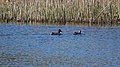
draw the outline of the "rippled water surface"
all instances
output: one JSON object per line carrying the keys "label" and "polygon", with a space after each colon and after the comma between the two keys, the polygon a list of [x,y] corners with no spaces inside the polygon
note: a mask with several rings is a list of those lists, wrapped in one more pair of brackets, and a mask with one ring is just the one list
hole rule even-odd
{"label": "rippled water surface", "polygon": [[[0,67],[44,67],[120,67],[120,28],[118,27],[112,27],[102,28],[90,27],[70,26],[37,26],[23,25],[5,24],[0,24]],[[64,35],[51,35],[50,36],[51,32],[56,32],[58,29],[62,29],[63,32],[61,33]],[[72,35],[74,31],[78,31],[81,30],[83,34],[79,35]]]}

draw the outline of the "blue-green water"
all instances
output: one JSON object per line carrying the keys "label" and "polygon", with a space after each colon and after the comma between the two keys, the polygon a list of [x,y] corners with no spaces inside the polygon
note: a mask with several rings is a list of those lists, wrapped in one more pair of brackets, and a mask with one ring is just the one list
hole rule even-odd
{"label": "blue-green water", "polygon": [[[120,67],[120,29],[119,27],[99,28],[93,27],[89,27],[69,26],[36,26],[24,25],[4,24],[0,24],[0,67],[11,67],[9,66],[16,67]],[[50,36],[51,32],[55,32],[59,29],[62,29],[62,35],[51,35]],[[83,34],[79,35],[72,35],[74,31],[78,31],[81,30]]]}

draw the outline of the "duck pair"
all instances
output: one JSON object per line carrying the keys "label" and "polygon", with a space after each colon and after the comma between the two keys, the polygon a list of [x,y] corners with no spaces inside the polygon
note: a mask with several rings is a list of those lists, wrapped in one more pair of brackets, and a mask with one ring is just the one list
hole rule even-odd
{"label": "duck pair", "polygon": [[[60,29],[59,28],[58,32],[52,32],[51,35],[62,35],[61,32],[63,31]],[[72,35],[76,35],[81,34],[81,30],[77,32],[72,33],[74,34]]]}

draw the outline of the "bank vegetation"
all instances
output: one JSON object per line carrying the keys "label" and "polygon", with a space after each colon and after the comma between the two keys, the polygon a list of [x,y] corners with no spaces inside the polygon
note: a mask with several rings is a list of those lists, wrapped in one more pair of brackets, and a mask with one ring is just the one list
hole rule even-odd
{"label": "bank vegetation", "polygon": [[5,23],[15,22],[16,23],[26,23],[35,24],[39,23],[44,24],[51,24],[64,25],[75,24],[90,25],[88,26],[97,25],[101,25],[99,26],[108,25],[120,25],[120,17],[119,19],[120,13],[120,0],[0,0],[0,22]]}

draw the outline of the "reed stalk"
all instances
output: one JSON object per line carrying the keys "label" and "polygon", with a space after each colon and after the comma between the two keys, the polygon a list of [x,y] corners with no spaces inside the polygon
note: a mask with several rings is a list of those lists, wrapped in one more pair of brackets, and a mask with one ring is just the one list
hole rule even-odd
{"label": "reed stalk", "polygon": [[[74,24],[88,24],[89,26],[97,24],[98,25],[106,25],[118,24],[120,13],[120,0],[15,0],[1,0],[0,7],[0,16],[1,22],[5,22],[9,23],[10,22],[27,23],[34,24],[38,23],[51,24],[61,24],[63,25],[71,23]],[[112,1],[112,3],[109,2]]]}

